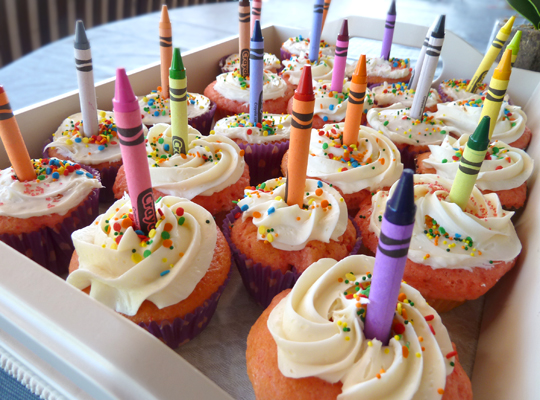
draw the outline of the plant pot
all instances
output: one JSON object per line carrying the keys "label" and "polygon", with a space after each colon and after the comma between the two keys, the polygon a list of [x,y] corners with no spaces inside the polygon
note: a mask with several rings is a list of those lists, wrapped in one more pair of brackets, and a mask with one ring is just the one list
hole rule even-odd
{"label": "plant pot", "polygon": [[[522,30],[522,37],[520,43],[520,49],[513,67],[517,68],[540,72],[540,31],[534,29],[533,25],[523,18],[516,18],[512,31],[505,45],[508,45],[517,31]],[[488,46],[490,45],[495,35],[499,30],[507,21],[507,19],[496,21]],[[499,62],[503,53],[502,50],[495,62]]]}

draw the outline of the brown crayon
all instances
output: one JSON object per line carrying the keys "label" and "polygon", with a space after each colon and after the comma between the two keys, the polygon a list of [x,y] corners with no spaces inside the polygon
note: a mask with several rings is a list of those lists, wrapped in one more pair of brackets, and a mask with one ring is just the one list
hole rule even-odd
{"label": "brown crayon", "polygon": [[290,206],[295,204],[302,208],[304,195],[311,133],[315,101],[311,69],[311,65],[306,65],[303,70],[300,78],[298,87],[295,92],[293,103],[289,151],[289,160],[286,185],[285,201]]}
{"label": "brown crayon", "polygon": [[0,84],[0,137],[3,143],[9,159],[17,177],[21,181],[26,181],[36,179],[36,174],[17,122],[14,116],[6,92]]}
{"label": "brown crayon", "polygon": [[343,144],[347,146],[356,145],[358,144],[358,133],[360,128],[361,120],[364,108],[364,102],[367,86],[366,57],[365,55],[361,55],[352,77],[346,113],[343,140]]}
{"label": "brown crayon", "polygon": [[240,74],[244,77],[249,77],[249,67],[250,45],[250,40],[251,36],[250,29],[250,4],[249,0],[240,0],[239,3],[239,69]]}
{"label": "brown crayon", "polygon": [[171,65],[173,52],[172,43],[172,26],[169,17],[167,5],[163,5],[159,25],[160,47],[160,52],[161,66],[160,70],[161,74],[161,96],[165,99],[169,98],[169,69]]}

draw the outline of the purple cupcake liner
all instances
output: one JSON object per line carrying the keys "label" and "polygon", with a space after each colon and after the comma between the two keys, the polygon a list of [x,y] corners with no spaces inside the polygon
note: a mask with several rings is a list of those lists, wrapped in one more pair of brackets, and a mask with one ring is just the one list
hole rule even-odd
{"label": "purple cupcake liner", "polygon": [[441,100],[443,103],[455,101],[449,97],[444,93],[443,88],[443,83],[441,83],[438,88],[438,92],[441,98]]}
{"label": "purple cupcake liner", "polygon": [[[33,232],[17,234],[0,234],[0,240],[45,268],[56,275],[63,275],[67,273],[69,265],[74,248],[71,238],[71,234],[76,230],[81,229],[91,224],[99,214],[99,189],[93,189],[89,196],[67,217],[60,223],[53,227],[45,227]],[[81,165],[81,167],[94,175],[99,180],[100,176],[98,171],[87,166]]]}
{"label": "purple cupcake liner", "polygon": [[282,176],[281,171],[281,164],[283,156],[289,147],[289,140],[275,143],[261,144],[252,144],[238,143],[239,147],[245,152],[244,156],[245,160],[249,167],[250,177],[250,185],[255,186],[270,179]]}
{"label": "purple cupcake liner", "polygon": [[115,198],[113,190],[113,186],[116,179],[117,174],[119,170],[120,166],[109,166],[111,167],[101,168],[99,171],[101,178],[102,185],[105,186],[100,190],[99,201],[102,202],[111,202],[115,200]]}
{"label": "purple cupcake liner", "polygon": [[282,48],[280,48],[280,52],[281,60],[282,61],[290,59],[292,56],[292,55],[289,51],[285,50]]}
{"label": "purple cupcake liner", "polygon": [[191,118],[188,119],[188,124],[205,136],[209,136],[210,132],[215,113],[217,108],[216,103],[210,100],[210,105],[209,110],[205,113],[197,117]]}
{"label": "purple cupcake liner", "polygon": [[206,328],[212,318],[225,287],[229,281],[232,269],[232,265],[225,282],[205,302],[191,313],[186,314],[183,318],[176,318],[172,321],[163,321],[159,324],[153,321],[148,324],[142,322],[137,324],[159,339],[163,340],[166,345],[174,349],[190,341]]}
{"label": "purple cupcake liner", "polygon": [[412,171],[416,172],[416,157],[417,157],[419,153],[415,151],[414,152],[409,150],[410,146],[406,146],[402,148],[398,148],[399,151],[401,155],[401,162],[403,163],[404,167],[404,168],[408,168],[414,170]]}
{"label": "purple cupcake liner", "polygon": [[[259,305],[265,308],[269,305],[274,297],[282,291],[293,287],[301,274],[294,269],[285,273],[280,270],[272,270],[272,266],[264,266],[260,263],[256,263],[245,255],[241,253],[231,240],[231,227],[235,224],[237,214],[241,213],[240,209],[237,205],[235,209],[228,214],[223,223],[223,233],[231,249],[232,254],[243,281],[244,285],[249,293]],[[349,255],[353,255],[358,254],[362,244],[361,233],[353,218],[349,215],[349,219],[352,222],[357,234],[356,242]]]}

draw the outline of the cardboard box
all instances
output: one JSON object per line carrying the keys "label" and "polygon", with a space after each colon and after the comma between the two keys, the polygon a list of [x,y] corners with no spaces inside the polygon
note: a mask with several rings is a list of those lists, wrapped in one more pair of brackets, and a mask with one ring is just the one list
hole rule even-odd
{"label": "cardboard box", "polygon": [[[146,332],[72,287],[0,242],[0,251],[3,261],[0,268],[0,363],[11,358],[13,365],[22,364],[31,370],[32,381],[69,398],[132,399],[166,398],[199,399],[228,399],[232,398],[179,356]],[[540,250],[540,241],[534,238],[540,234],[538,210],[535,206],[540,199],[540,188],[535,183],[536,169],[529,183],[529,204],[516,226],[524,247],[518,264],[486,297],[482,327],[472,381],[475,398],[485,399],[537,398],[540,387],[536,369],[540,346],[536,336],[540,323],[540,271],[535,262]],[[79,111],[78,93],[72,92],[17,112],[17,119],[31,155],[39,158],[42,144],[68,115]],[[516,69],[512,73],[509,93],[515,104],[522,105],[529,118],[528,125],[534,133],[528,152],[535,159],[540,161],[540,143],[535,137],[540,134],[540,74]],[[188,83],[190,92],[202,92],[218,73],[217,61],[223,56],[237,51],[237,38],[231,38],[183,55],[184,64],[189,72]],[[444,64],[441,79],[471,77],[482,57],[476,50],[448,30],[441,56]],[[159,82],[159,62],[130,73],[130,80],[137,94],[149,93]],[[350,35],[381,40],[385,21],[352,16],[349,21]],[[278,54],[281,43],[289,37],[310,32],[270,25],[263,30],[266,50]],[[394,43],[416,47],[423,42],[427,28],[409,24],[396,24]],[[114,90],[113,79],[97,84],[98,108],[111,110]],[[326,23],[323,38],[333,43],[340,27],[340,20]],[[3,169],[10,164],[2,147],[0,153],[0,165]]]}

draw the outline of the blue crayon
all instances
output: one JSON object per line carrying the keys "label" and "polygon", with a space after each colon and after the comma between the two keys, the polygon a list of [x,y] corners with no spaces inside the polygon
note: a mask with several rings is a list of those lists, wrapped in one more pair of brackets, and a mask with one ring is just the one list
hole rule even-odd
{"label": "blue crayon", "polygon": [[309,58],[311,63],[314,63],[318,61],[321,35],[323,15],[324,4],[324,0],[315,0],[313,22],[311,33],[310,43]]}
{"label": "blue crayon", "polygon": [[398,298],[415,220],[416,208],[414,201],[414,174],[412,170],[405,168],[398,182],[392,197],[388,200],[383,218],[372,278],[369,298],[370,302],[367,309],[364,332],[367,339],[375,338],[387,345],[390,337],[394,315]]}
{"label": "blue crayon", "polygon": [[264,51],[264,41],[259,20],[256,19],[250,45],[250,122],[255,125],[262,122],[263,91]]}

